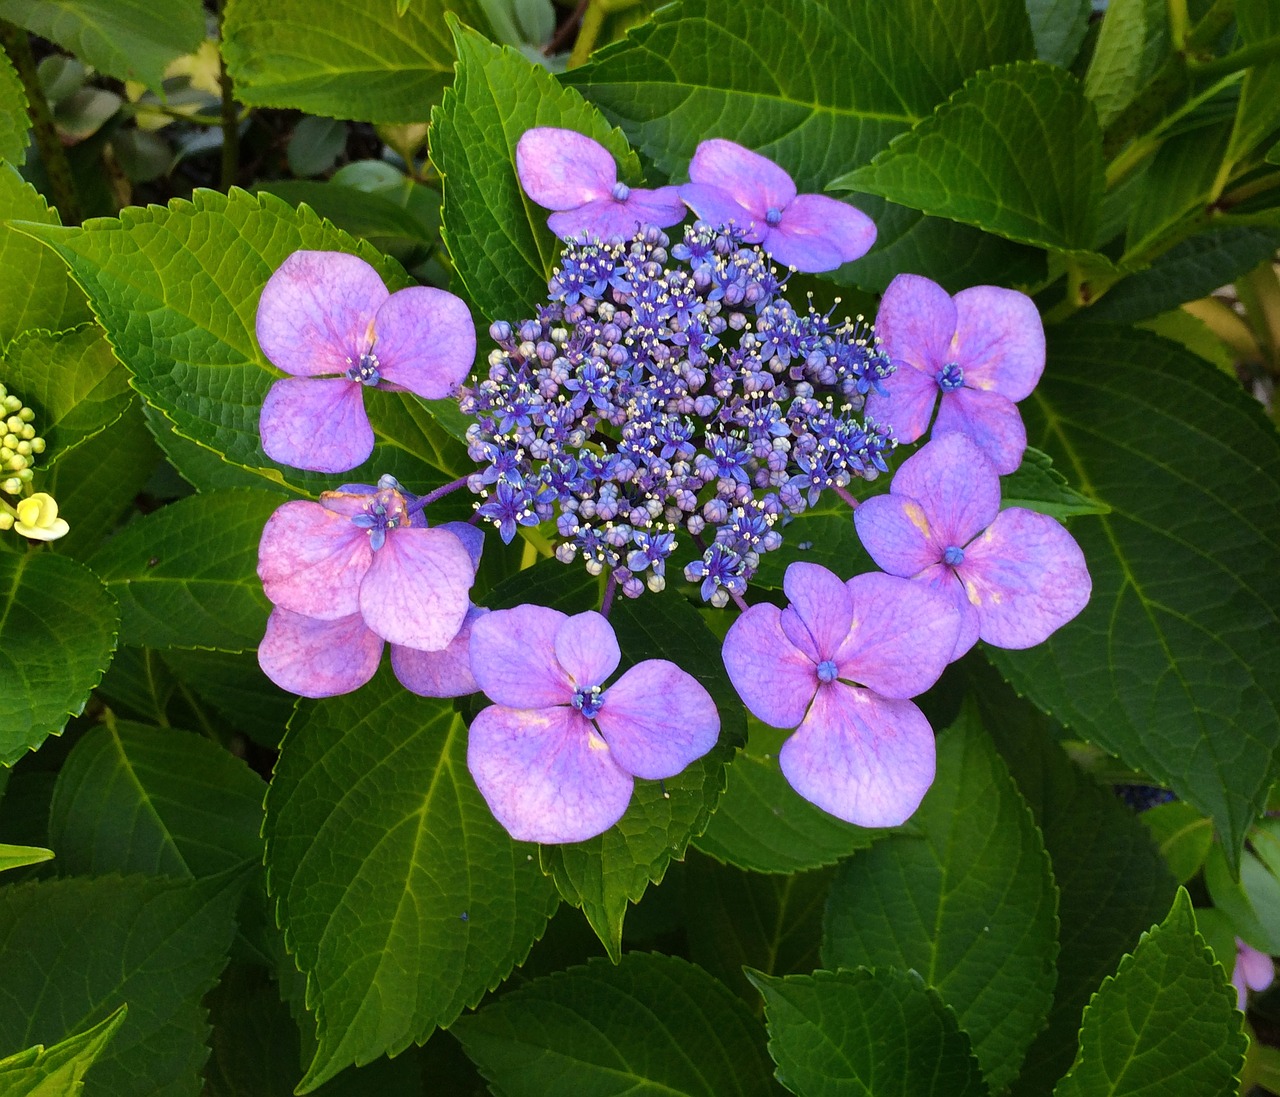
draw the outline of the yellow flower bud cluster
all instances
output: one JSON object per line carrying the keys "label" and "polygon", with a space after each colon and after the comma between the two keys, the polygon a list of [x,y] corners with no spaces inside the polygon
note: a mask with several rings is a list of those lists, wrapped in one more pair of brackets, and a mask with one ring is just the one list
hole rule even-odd
{"label": "yellow flower bud cluster", "polygon": [[22,400],[0,383],[0,491],[17,496],[31,480],[35,456],[44,452],[46,444],[44,439],[36,434],[34,423],[35,411],[24,405]]}

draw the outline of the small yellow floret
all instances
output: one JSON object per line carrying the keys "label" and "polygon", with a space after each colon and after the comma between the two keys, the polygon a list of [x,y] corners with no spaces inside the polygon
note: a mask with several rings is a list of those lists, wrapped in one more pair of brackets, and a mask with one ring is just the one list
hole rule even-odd
{"label": "small yellow floret", "polygon": [[33,540],[50,541],[63,537],[69,530],[69,524],[63,519],[58,517],[58,508],[55,500],[48,493],[39,492],[19,501],[15,508],[17,519],[13,528],[20,534]]}

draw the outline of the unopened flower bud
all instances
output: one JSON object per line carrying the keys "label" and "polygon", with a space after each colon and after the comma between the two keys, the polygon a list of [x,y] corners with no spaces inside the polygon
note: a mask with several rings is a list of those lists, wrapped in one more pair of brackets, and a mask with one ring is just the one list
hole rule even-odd
{"label": "unopened flower bud", "polygon": [[8,394],[3,401],[3,407],[6,412],[14,413],[20,410],[23,405],[21,400],[16,395]]}
{"label": "unopened flower bud", "polygon": [[22,484],[21,480],[16,477],[11,477],[4,480],[0,485],[0,489],[8,494],[17,495],[21,490]]}
{"label": "unopened flower bud", "polygon": [[32,452],[36,454],[42,454],[45,450],[46,446],[46,442],[43,437],[37,436],[32,439],[30,443]]}
{"label": "unopened flower bud", "polygon": [[12,433],[17,434],[21,432],[24,426],[22,419],[16,413],[8,417],[6,424],[8,431]]}

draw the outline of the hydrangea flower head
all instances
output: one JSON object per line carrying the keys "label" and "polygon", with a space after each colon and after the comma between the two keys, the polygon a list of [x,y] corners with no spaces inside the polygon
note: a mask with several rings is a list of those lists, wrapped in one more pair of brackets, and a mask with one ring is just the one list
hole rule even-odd
{"label": "hydrangea flower head", "polygon": [[701,141],[689,166],[690,183],[679,187],[680,196],[702,220],[715,225],[734,225],[743,231],[747,241],[761,244],[774,260],[803,272],[815,273],[832,270],[865,254],[875,241],[876,231],[873,221],[855,207],[823,195],[798,195],[793,179],[779,166],[765,157],[726,139]]}
{"label": "hydrangea flower head", "polygon": [[1045,365],[1045,340],[1042,322],[1034,303],[1023,293],[994,286],[971,287],[951,297],[941,286],[919,275],[901,274],[888,285],[877,316],[876,325],[882,348],[898,368],[884,383],[882,392],[868,396],[867,411],[879,422],[893,428],[900,443],[915,441],[927,431],[935,405],[940,404],[932,432],[935,438],[948,433],[965,433],[979,446],[1001,476],[1019,467],[1026,444],[1025,428],[1015,404],[1031,394]]}
{"label": "hydrangea flower head", "polygon": [[571,130],[549,127],[527,129],[516,145],[516,167],[525,194],[545,208],[555,211],[548,219],[548,227],[561,239],[590,237],[605,241],[615,238],[630,238],[643,224],[663,228],[680,223],[687,213],[676,186],[666,186],[651,190],[629,187],[618,180],[616,162],[606,148],[595,140]]}
{"label": "hydrangea flower head", "polygon": [[979,638],[999,648],[1023,649],[1039,643],[1085,608],[1091,592],[1091,580],[1080,547],[1061,524],[1047,515],[1016,507],[1000,510],[1000,479],[979,448],[966,435],[950,433],[928,443],[896,471],[889,494],[868,499],[854,512],[855,525],[862,543],[875,562],[889,574],[911,578],[947,596],[963,617],[953,659],[965,654]]}
{"label": "hydrangea flower head", "polygon": [[445,398],[470,369],[475,355],[475,333],[468,307],[456,296],[430,287],[413,287],[390,293],[373,267],[356,256],[337,252],[297,251],[272,274],[262,293],[256,319],[256,337],[267,359],[290,376],[274,382],[263,403],[259,426],[264,451],[275,461],[293,467],[331,473],[349,470],[364,462],[372,452],[375,438],[363,403],[364,387],[409,391],[426,399]]}
{"label": "hydrangea flower head", "polygon": [[674,776],[713,747],[719,733],[719,717],[712,698],[697,680],[667,660],[646,660],[631,667],[610,686],[605,683],[619,665],[620,652],[613,629],[602,615],[591,611],[571,616],[549,608],[527,605],[486,614],[472,624],[471,663],[476,680],[494,704],[482,710],[470,725],[467,766],[495,816],[515,839],[557,844],[584,840],[608,830],[627,810],[636,777],[655,780]]}
{"label": "hydrangea flower head", "polygon": [[914,811],[935,777],[934,735],[925,717],[909,699],[931,687],[948,663],[959,626],[959,613],[945,598],[906,580],[878,573],[861,574],[846,582],[818,564],[792,563],[784,576],[784,590],[791,603],[785,610],[764,602],[750,607],[735,622],[726,636],[722,654],[730,678],[749,711],[773,728],[797,728],[778,754],[783,774],[800,795],[835,816],[861,826],[884,827],[902,824]]}

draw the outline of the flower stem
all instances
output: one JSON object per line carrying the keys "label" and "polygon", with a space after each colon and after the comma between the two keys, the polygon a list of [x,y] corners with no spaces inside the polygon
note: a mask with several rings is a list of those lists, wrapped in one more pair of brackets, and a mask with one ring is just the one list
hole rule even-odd
{"label": "flower stem", "polygon": [[745,612],[749,607],[744,598],[740,595],[730,591],[730,597],[741,611]]}
{"label": "flower stem", "polygon": [[462,476],[441,486],[422,496],[407,508],[411,513],[424,508],[428,505],[445,496],[465,486],[469,480],[469,476]]}
{"label": "flower stem", "polygon": [[234,99],[232,81],[227,68],[221,40],[219,46],[219,86],[221,95],[220,114],[220,125],[222,133],[222,142],[220,172],[220,187],[226,193],[236,184],[239,172],[239,116]]}
{"label": "flower stem", "polygon": [[859,506],[859,501],[845,488],[837,484],[832,484],[832,490],[854,510]]}
{"label": "flower stem", "polygon": [[600,613],[607,618],[611,609],[617,586],[616,578],[612,571],[610,571],[602,598]]}

